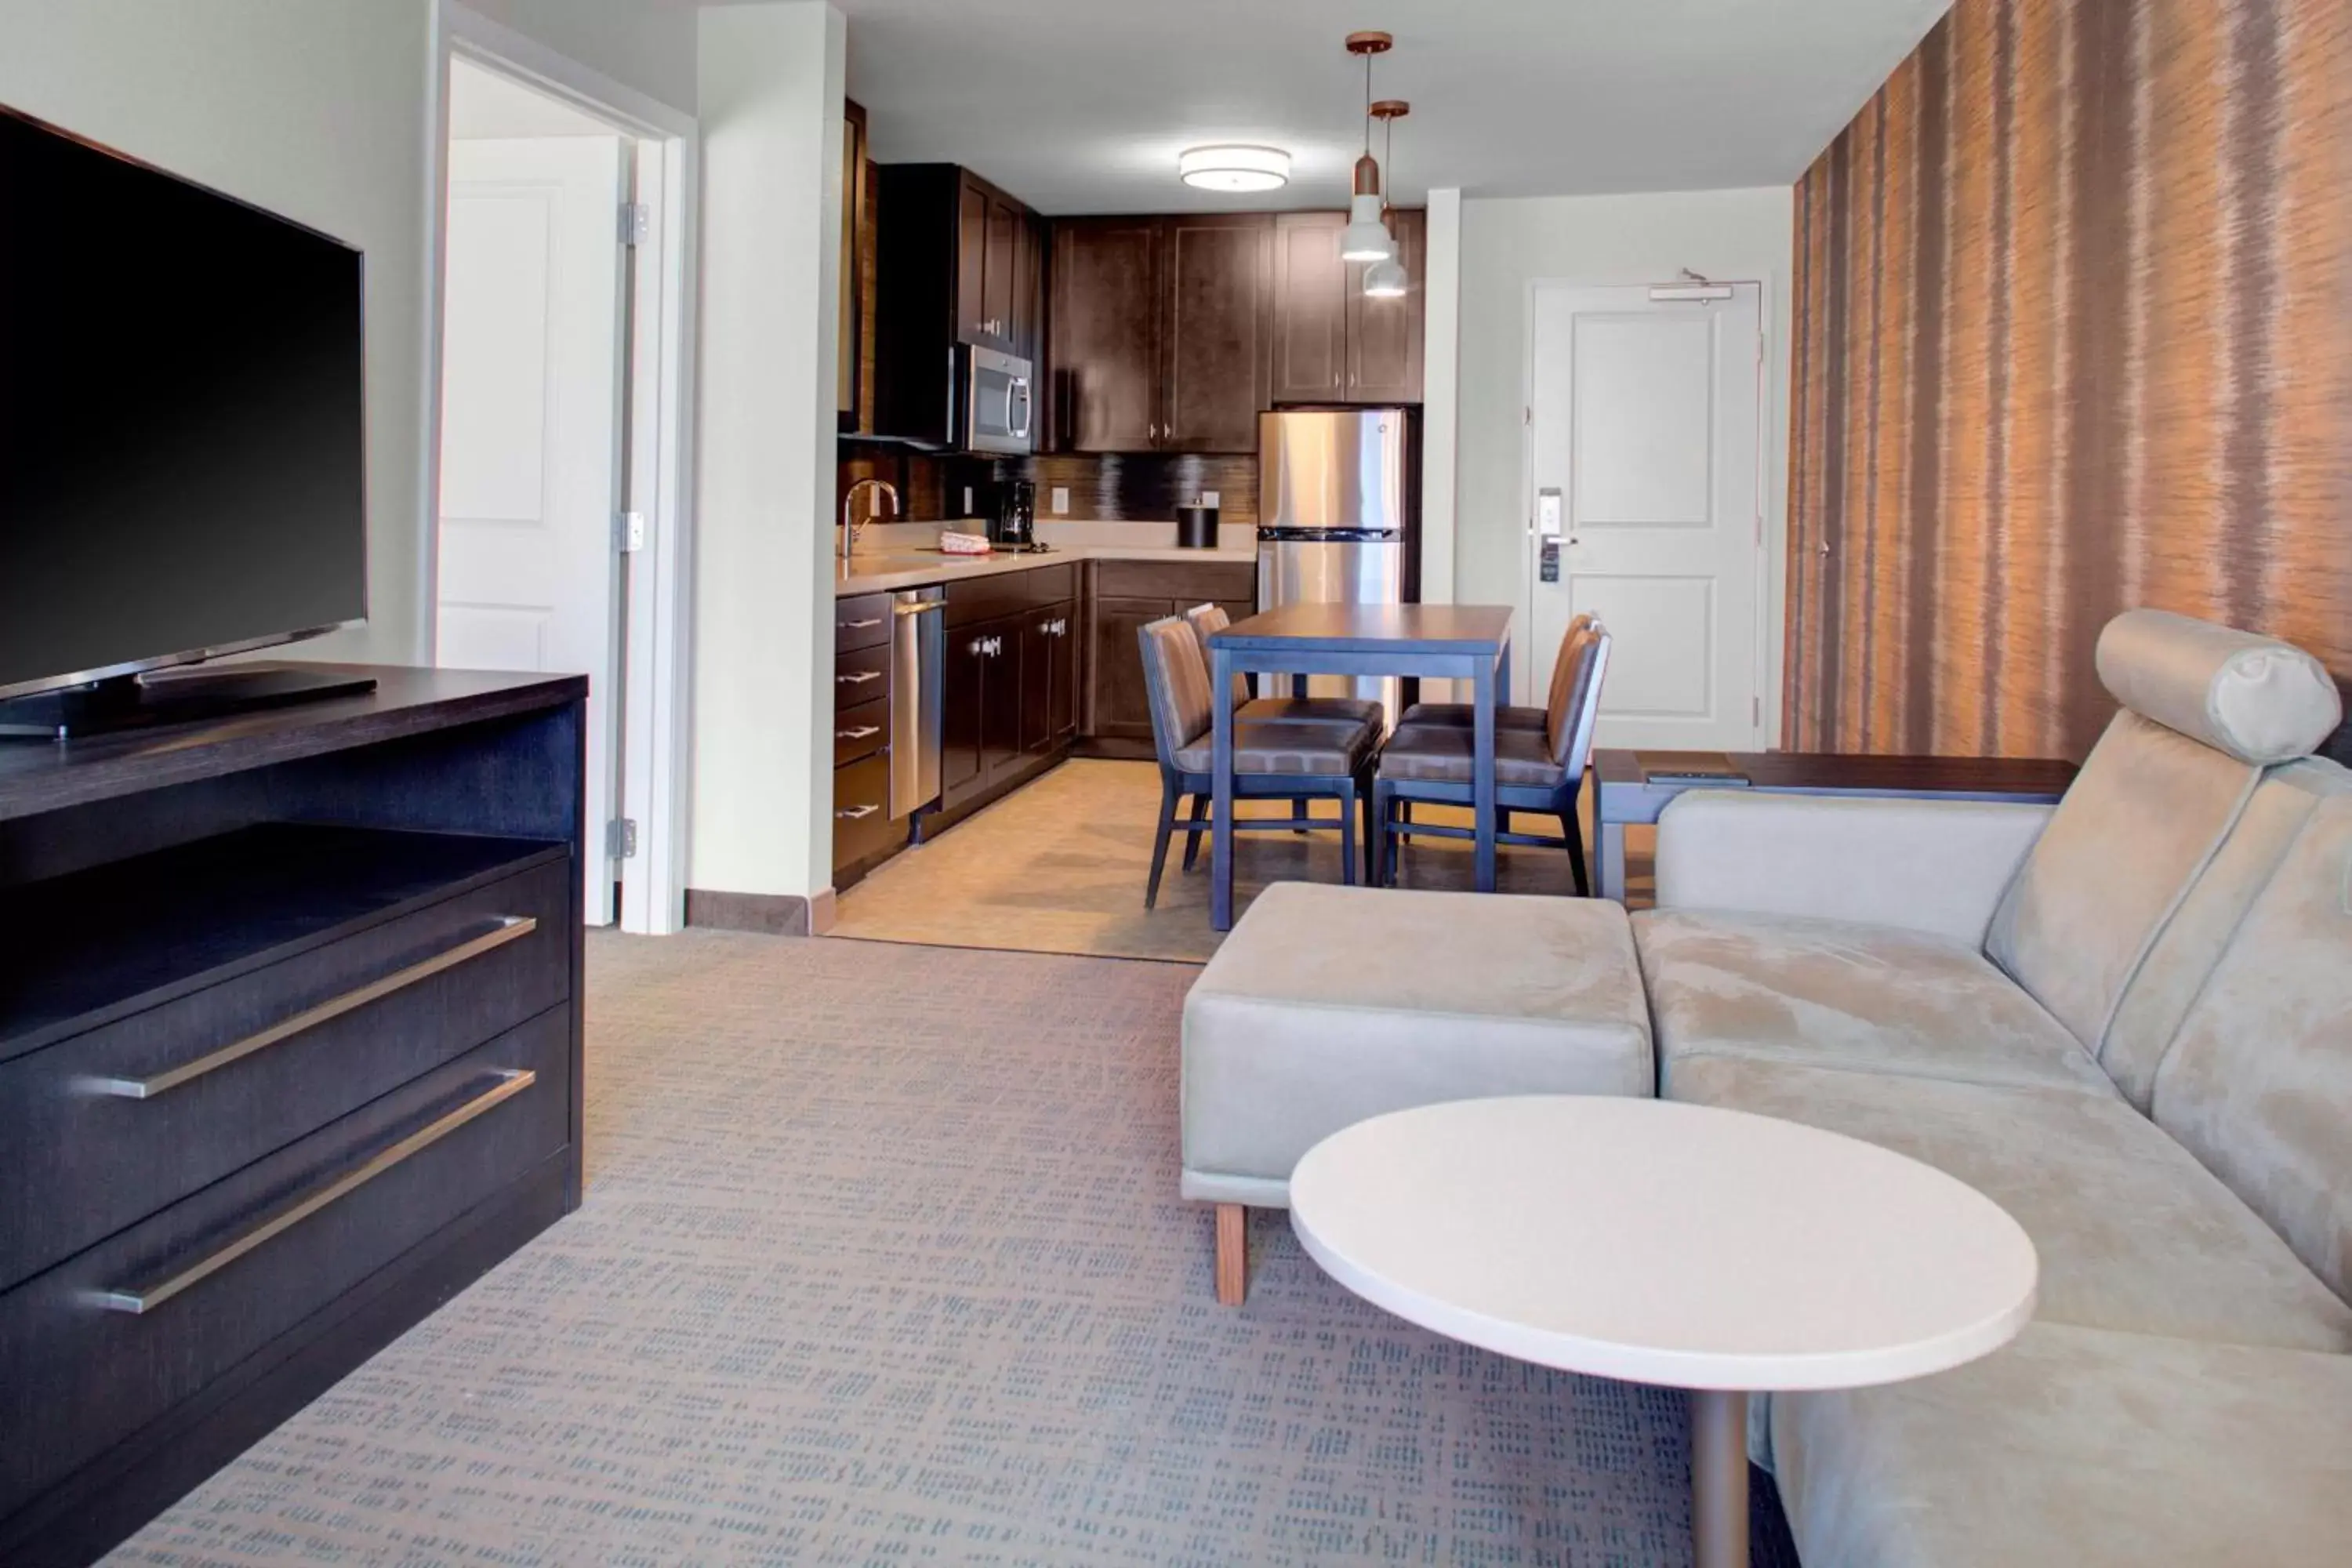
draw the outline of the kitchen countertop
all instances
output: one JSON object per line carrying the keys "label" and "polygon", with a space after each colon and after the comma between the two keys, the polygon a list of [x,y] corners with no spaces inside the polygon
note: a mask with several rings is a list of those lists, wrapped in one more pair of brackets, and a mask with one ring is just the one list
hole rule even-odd
{"label": "kitchen countertop", "polygon": [[[951,556],[908,544],[904,524],[876,547],[860,547],[848,563],[835,559],[835,596],[899,590],[1091,560],[1210,563],[1256,566],[1255,530],[1230,525],[1221,530],[1221,544],[1215,549],[1186,549],[1172,545],[1173,525],[1054,523],[1040,520],[1037,531],[1053,548],[1050,552],[1024,554],[999,552],[975,557]],[[1134,542],[1118,542],[1116,534],[1136,534]]]}

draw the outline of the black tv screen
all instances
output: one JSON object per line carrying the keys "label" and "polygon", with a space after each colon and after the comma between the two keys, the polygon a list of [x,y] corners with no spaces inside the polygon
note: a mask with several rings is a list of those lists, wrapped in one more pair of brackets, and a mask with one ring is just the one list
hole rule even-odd
{"label": "black tv screen", "polygon": [[0,695],[291,637],[366,616],[362,255],[332,238],[0,109]]}

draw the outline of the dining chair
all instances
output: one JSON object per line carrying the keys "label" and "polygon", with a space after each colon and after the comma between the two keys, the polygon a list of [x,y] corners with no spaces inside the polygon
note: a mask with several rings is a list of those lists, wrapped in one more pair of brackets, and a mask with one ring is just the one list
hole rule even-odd
{"label": "dining chair", "polygon": [[[1559,646],[1544,706],[1501,706],[1495,710],[1497,732],[1507,730],[1544,731],[1548,726],[1550,704],[1558,700],[1562,685],[1570,679],[1573,666],[1572,651],[1580,633],[1595,619],[1589,612],[1580,612],[1572,618]],[[1406,709],[1399,721],[1399,728],[1434,724],[1471,727],[1475,722],[1475,706],[1467,703],[1416,703]]]}
{"label": "dining chair", "polygon": [[[1569,853],[1577,892],[1589,897],[1591,889],[1578,808],[1612,638],[1598,619],[1588,619],[1564,640],[1561,661],[1568,678],[1554,680],[1543,731],[1497,728],[1496,735],[1496,807],[1506,830],[1514,811],[1553,816],[1562,824],[1561,837],[1497,831],[1499,844],[1565,848]],[[1373,786],[1371,839],[1375,886],[1394,885],[1399,839],[1420,836],[1466,839],[1475,837],[1471,827],[1401,819],[1400,814],[1414,802],[1472,805],[1475,771],[1474,730],[1444,722],[1401,725],[1381,752]]]}
{"label": "dining chair", "polygon": [[[1376,700],[1349,697],[1279,696],[1253,697],[1244,673],[1234,672],[1231,697],[1237,719],[1325,721],[1351,725],[1367,721],[1384,730],[1386,715],[1382,704]],[[1193,606],[1182,613],[1199,638],[1205,659],[1209,637],[1230,626],[1231,617],[1221,605],[1212,603]]]}
{"label": "dining chair", "polygon": [[[1326,720],[1236,719],[1233,724],[1234,790],[1236,799],[1334,800],[1339,804],[1339,819],[1234,821],[1235,832],[1287,832],[1338,829],[1340,838],[1343,879],[1349,886],[1358,882],[1358,815],[1370,797],[1380,729],[1369,717],[1349,725]],[[1171,616],[1139,627],[1139,636],[1163,793],[1145,900],[1147,910],[1154,907],[1172,833],[1186,834],[1184,868],[1193,867],[1202,837],[1213,831],[1209,807],[1213,789],[1213,697],[1210,671],[1198,635],[1185,619]],[[1191,797],[1190,816],[1179,816],[1187,795]]]}

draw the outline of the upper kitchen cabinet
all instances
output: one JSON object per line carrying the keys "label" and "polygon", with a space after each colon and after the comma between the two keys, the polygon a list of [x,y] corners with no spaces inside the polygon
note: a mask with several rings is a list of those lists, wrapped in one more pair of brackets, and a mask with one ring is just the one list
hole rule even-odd
{"label": "upper kitchen cabinet", "polygon": [[1102,217],[1054,222],[1048,360],[1055,445],[1067,451],[1130,452],[1154,449],[1160,418],[1158,363],[1161,291],[1160,223],[1151,217]]}
{"label": "upper kitchen cabinet", "polygon": [[1049,355],[1059,446],[1066,451],[1254,451],[1256,415],[1267,403],[1273,309],[1268,214],[1076,218],[1055,221]]}
{"label": "upper kitchen cabinet", "polygon": [[864,428],[867,391],[867,362],[871,349],[873,323],[866,309],[866,291],[872,252],[871,235],[868,228],[867,167],[865,110],[854,101],[845,101],[842,236],[837,369],[837,428],[847,433]]}
{"label": "upper kitchen cabinet", "polygon": [[959,344],[994,350],[1033,362],[1038,357],[1039,288],[1035,216],[1024,205],[971,172],[951,164],[881,164],[874,167],[877,194],[877,435],[935,445],[953,445],[950,351]]}
{"label": "upper kitchen cabinet", "polygon": [[1348,317],[1345,402],[1373,405],[1418,404],[1423,396],[1424,291],[1426,215],[1423,209],[1391,209],[1391,226],[1410,285],[1402,297],[1382,299],[1367,296],[1361,285],[1365,264],[1350,265],[1347,292]]}
{"label": "upper kitchen cabinet", "polygon": [[1164,314],[1160,339],[1161,403],[1157,447],[1167,451],[1244,452],[1255,450],[1257,415],[1268,405],[1273,323],[1271,263],[1272,221],[1265,215],[1201,215],[1170,217],[1163,221],[1162,264]]}
{"label": "upper kitchen cabinet", "polygon": [[1392,209],[1391,221],[1411,283],[1407,295],[1388,300],[1366,298],[1361,288],[1365,264],[1344,261],[1339,246],[1347,219],[1345,213],[1288,213],[1276,216],[1274,237],[1274,313],[1271,397],[1273,402],[1378,405],[1419,403],[1423,398],[1423,275],[1426,215],[1419,209]]}

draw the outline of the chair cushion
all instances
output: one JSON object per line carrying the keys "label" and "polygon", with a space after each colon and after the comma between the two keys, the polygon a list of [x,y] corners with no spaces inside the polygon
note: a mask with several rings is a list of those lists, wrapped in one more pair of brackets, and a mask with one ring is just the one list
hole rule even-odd
{"label": "chair cushion", "polygon": [[2095,651],[2096,672],[2112,695],[2127,709],[2242,762],[2262,766],[2298,759],[2314,753],[2343,721],[2342,700],[2332,677],[2315,657],[2288,643],[2167,612],[2142,607],[2116,616],[2102,631]]}
{"label": "chair cushion", "polygon": [[1779,1485],[1804,1568],[2212,1568],[2223,1564],[2320,1568],[2342,1564],[2352,1532],[2352,1358],[2035,1323],[2001,1352],[1935,1377],[1869,1389],[1776,1396],[1772,1422]]}
{"label": "chair cushion", "polygon": [[1674,1079],[1683,1059],[1703,1056],[1754,1056],[1812,1066],[1865,1069],[1981,1083],[2041,1085],[2112,1097],[2115,1089],[2087,1052],[2041,1006],[1966,942],[1922,931],[1820,919],[1664,910],[1644,911],[1633,921],[1656,1031],[1664,1093],[1678,1093]]}
{"label": "chair cushion", "polygon": [[1649,1096],[1654,1080],[1649,1020],[1622,908],[1601,900],[1360,889],[1279,882],[1256,898],[1188,994],[1182,1022],[1183,1195],[1197,1199],[1283,1206],[1295,1163],[1321,1138],[1374,1114],[1426,1104],[1494,1095],[1584,1092]]}
{"label": "chair cushion", "polygon": [[1369,723],[1377,729],[1383,725],[1384,709],[1379,700],[1342,697],[1268,697],[1250,700],[1236,706],[1236,717],[1246,721],[1307,721],[1356,725]]}
{"label": "chair cushion", "polygon": [[2352,775],[2333,763],[2299,765],[2328,788],[2234,934],[2155,1075],[2154,1118],[2266,1219],[2338,1293],[2352,1299]]}
{"label": "chair cushion", "polygon": [[1750,1058],[1702,1056],[1675,1064],[1673,1097],[1795,1121],[1884,1146],[1945,1171],[1993,1200],[2025,1227],[2042,1263],[2037,1319],[2097,1328],[2339,1352],[2352,1352],[2352,1312],[2251,1209],[2164,1131],[2122,1100],[2067,1089],[1985,1086],[1894,1074],[1827,1069]]}
{"label": "chair cushion", "polygon": [[[1353,773],[1370,758],[1378,732],[1369,722],[1359,722],[1351,731],[1328,721],[1281,721],[1263,722],[1236,722],[1234,733],[1234,771],[1237,775],[1303,775],[1340,776]],[[1213,763],[1213,733],[1205,732],[1174,752],[1175,766],[1188,773],[1211,773]]]}
{"label": "chair cushion", "polygon": [[[1400,723],[1400,728],[1438,726],[1470,728],[1475,725],[1475,705],[1464,703],[1416,703],[1406,709]],[[1549,712],[1543,708],[1505,706],[1496,709],[1496,730],[1544,731]]]}
{"label": "chair cushion", "polygon": [[1200,736],[1209,728],[1213,715],[1208,670],[1202,659],[1197,635],[1183,619],[1170,617],[1143,626],[1139,632],[1155,733],[1161,744],[1173,750]]}
{"label": "chair cushion", "polygon": [[[1401,727],[1390,739],[1381,760],[1381,776],[1384,779],[1470,784],[1475,777],[1475,733],[1465,727]],[[1495,739],[1496,783],[1509,787],[1556,788],[1565,780],[1565,770],[1553,760],[1542,731],[1497,730]]]}
{"label": "chair cushion", "polygon": [[[1986,941],[1986,953],[2095,1054],[2104,1054],[2126,990],[2140,975],[2144,958],[2237,823],[2260,779],[2259,770],[2127,710],[2116,716],[2067,792],[1995,912]],[[2200,979],[2219,954],[2219,935],[2197,945],[2175,945],[2167,965],[2188,964]],[[2170,1029],[2160,1026],[2120,1039],[2115,1047],[2123,1058],[2161,1049]]]}

